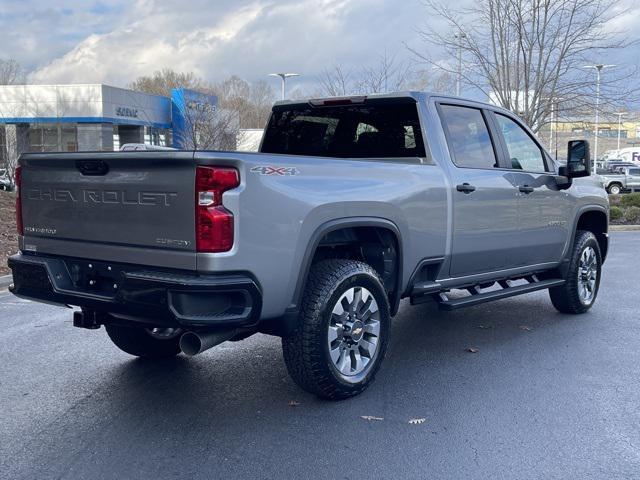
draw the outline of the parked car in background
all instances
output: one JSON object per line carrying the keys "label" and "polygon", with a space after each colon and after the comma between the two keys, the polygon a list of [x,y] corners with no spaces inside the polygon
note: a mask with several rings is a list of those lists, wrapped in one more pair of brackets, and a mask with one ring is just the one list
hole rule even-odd
{"label": "parked car in background", "polygon": [[605,161],[605,169],[609,172],[613,173],[617,172],[619,168],[626,167],[640,167],[637,163],[632,162],[618,159],[613,160]]}
{"label": "parked car in background", "polygon": [[14,189],[14,184],[12,180],[10,178],[6,169],[0,169],[0,190],[9,191],[13,191]]}
{"label": "parked car in background", "polygon": [[620,173],[611,173],[600,175],[603,181],[603,185],[609,194],[619,194],[628,191],[640,190],[640,166],[634,166],[632,167],[626,166],[624,167],[619,167],[615,170]]}

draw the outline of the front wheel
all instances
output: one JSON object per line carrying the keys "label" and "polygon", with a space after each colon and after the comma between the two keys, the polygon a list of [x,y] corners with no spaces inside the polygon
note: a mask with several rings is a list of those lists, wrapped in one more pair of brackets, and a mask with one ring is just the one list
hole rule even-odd
{"label": "front wheel", "polygon": [[381,280],[373,268],[360,261],[334,259],[320,262],[312,267],[304,294],[299,323],[292,334],[282,339],[284,359],[291,377],[302,388],[323,398],[338,400],[359,394],[372,382],[384,357],[389,338],[390,324],[389,302]]}
{"label": "front wheel", "polygon": [[566,283],[562,286],[549,289],[550,297],[555,308],[561,312],[575,314],[583,313],[590,309],[594,303],[598,293],[601,275],[602,259],[598,242],[592,232],[586,231],[577,231],[566,279]]}
{"label": "front wheel", "polygon": [[614,184],[610,186],[608,190],[610,194],[617,195],[621,193],[621,186],[617,184]]}
{"label": "front wheel", "polygon": [[127,353],[134,356],[150,358],[162,358],[174,356],[181,352],[179,341],[183,330],[176,328],[153,328],[135,327],[107,324],[105,326],[108,336],[118,348]]}

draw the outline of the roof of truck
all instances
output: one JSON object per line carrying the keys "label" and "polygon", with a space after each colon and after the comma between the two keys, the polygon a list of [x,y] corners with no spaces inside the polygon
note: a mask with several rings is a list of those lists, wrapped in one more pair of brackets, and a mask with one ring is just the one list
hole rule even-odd
{"label": "roof of truck", "polygon": [[398,92],[358,95],[314,97],[292,100],[283,100],[275,102],[274,107],[280,107],[294,105],[303,105],[311,103],[320,103],[325,101],[354,100],[353,104],[361,103],[367,100],[394,99],[402,99],[413,98],[416,102],[425,101],[432,97],[445,100],[449,99],[472,104],[485,106],[495,110],[499,110],[508,111],[501,107],[490,103],[452,95],[433,92],[411,91],[400,91]]}

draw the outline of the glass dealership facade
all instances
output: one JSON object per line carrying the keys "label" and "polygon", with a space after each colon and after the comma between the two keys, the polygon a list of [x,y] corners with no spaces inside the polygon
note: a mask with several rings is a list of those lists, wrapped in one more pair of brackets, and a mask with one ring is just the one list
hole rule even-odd
{"label": "glass dealership facade", "polygon": [[[114,151],[126,143],[144,143],[153,145],[181,147],[174,134],[174,125],[181,125],[185,121],[179,117],[186,108],[175,108],[174,99],[100,84],[81,85],[10,85],[0,86],[0,167],[9,158],[15,159],[24,152]],[[199,102],[211,102],[214,106],[218,100],[214,97],[199,98]],[[189,91],[180,91],[182,96],[194,94]]]}

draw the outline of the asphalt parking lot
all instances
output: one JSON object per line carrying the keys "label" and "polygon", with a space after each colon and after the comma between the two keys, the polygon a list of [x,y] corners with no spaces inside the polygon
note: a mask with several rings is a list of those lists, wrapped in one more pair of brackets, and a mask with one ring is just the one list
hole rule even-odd
{"label": "asphalt parking lot", "polygon": [[[552,309],[546,291],[450,313],[440,312],[431,305],[403,306],[395,320],[390,352],[374,385],[358,398],[336,403],[322,401],[297,389],[286,373],[278,339],[260,335],[238,343],[228,343],[194,358],[181,357],[156,363],[130,358],[111,344],[104,331],[73,329],[68,310],[22,301],[2,291],[0,297],[0,478],[13,479],[252,478],[269,479],[292,478],[398,478],[585,479],[640,478],[640,304],[637,289],[640,283],[639,232],[612,233],[611,253],[605,268],[599,299],[590,313],[582,316],[564,316]],[[408,423],[418,417],[424,423]]]}

